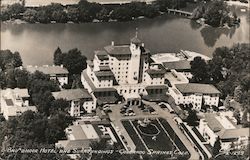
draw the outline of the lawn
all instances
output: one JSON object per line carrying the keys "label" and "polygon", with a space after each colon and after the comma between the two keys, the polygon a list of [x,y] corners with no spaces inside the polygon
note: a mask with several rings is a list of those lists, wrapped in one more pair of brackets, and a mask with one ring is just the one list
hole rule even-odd
{"label": "lawn", "polygon": [[[147,148],[151,150],[158,151],[171,151],[176,150],[176,146],[182,151],[187,151],[186,147],[183,144],[179,138],[165,119],[160,118],[158,123],[158,119],[150,119],[151,122],[148,125],[144,126],[139,125],[138,120],[123,120],[122,123],[133,141],[136,147],[137,152],[138,151],[147,151]],[[171,140],[173,140],[174,141],[176,145],[173,144]],[[164,129],[165,129],[167,133],[165,133]],[[146,148],[144,144],[144,142],[146,144]],[[139,120],[143,121],[142,119]]]}
{"label": "lawn", "polygon": [[[133,124],[142,138],[143,140],[146,144],[149,149],[152,149],[156,151],[170,151],[174,148],[172,148],[173,144],[171,142],[169,138],[164,131],[157,121],[158,120],[151,120],[151,124],[152,122],[153,126],[157,126],[156,127],[152,127],[152,125],[149,125],[150,126],[143,128],[145,129],[141,130],[145,132],[140,132],[138,128],[139,127],[139,123],[138,125],[137,120],[132,121]],[[158,131],[159,130],[159,133],[156,135],[156,139],[153,138]],[[148,134],[144,134],[146,133],[150,133],[151,131],[152,135]],[[157,129],[158,127],[158,130]]]}

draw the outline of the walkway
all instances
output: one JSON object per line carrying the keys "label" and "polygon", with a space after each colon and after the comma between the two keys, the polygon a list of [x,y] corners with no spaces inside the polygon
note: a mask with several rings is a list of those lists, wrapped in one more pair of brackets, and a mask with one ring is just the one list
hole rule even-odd
{"label": "walkway", "polygon": [[192,12],[189,12],[175,9],[168,9],[168,13],[178,14],[181,15],[188,16],[192,16]]}

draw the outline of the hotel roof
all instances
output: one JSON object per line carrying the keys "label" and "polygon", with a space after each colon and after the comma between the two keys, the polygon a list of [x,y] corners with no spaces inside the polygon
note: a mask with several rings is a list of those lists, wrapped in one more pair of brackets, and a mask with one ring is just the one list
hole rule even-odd
{"label": "hotel roof", "polygon": [[149,85],[151,86],[146,86],[145,88],[146,90],[155,89],[167,89],[167,86],[165,85]]}
{"label": "hotel roof", "polygon": [[[226,118],[228,117],[226,117],[211,113],[207,113],[206,115],[205,113],[205,119],[207,123],[207,124],[211,130],[217,134],[221,139],[232,139],[240,137],[247,136],[249,137],[249,128],[236,128],[234,124],[231,124],[233,123]],[[224,124],[223,122],[224,120]]]}
{"label": "hotel roof", "polygon": [[179,61],[167,62],[163,62],[163,66],[167,69],[171,69],[182,70],[190,70],[191,68],[190,61],[185,60],[181,60]]}
{"label": "hotel roof", "polygon": [[109,70],[105,71],[96,71],[94,72],[97,77],[114,77],[114,75],[112,71],[107,71]]}
{"label": "hotel roof", "polygon": [[103,48],[108,52],[106,53],[108,53],[112,55],[129,55],[131,54],[130,47],[129,45],[125,45],[117,46],[110,45]]}
{"label": "hotel roof", "polygon": [[92,98],[91,96],[86,89],[66,89],[68,90],[64,90],[57,92],[52,92],[52,95],[57,99],[66,99],[68,101],[79,99],[87,99]]}
{"label": "hotel roof", "polygon": [[195,93],[212,94],[220,94],[220,91],[215,87],[213,85],[207,84],[190,83],[185,83],[187,84],[177,84],[175,85],[178,90],[182,93]]}
{"label": "hotel roof", "polygon": [[107,52],[102,50],[98,50],[94,52],[96,56],[97,56],[99,60],[109,60],[109,58]]}
{"label": "hotel roof", "polygon": [[44,65],[46,66],[28,66],[26,67],[27,71],[31,72],[32,73],[36,72],[34,71],[39,71],[45,74],[50,75],[64,74],[68,74],[69,73],[67,69],[61,66],[50,66]]}

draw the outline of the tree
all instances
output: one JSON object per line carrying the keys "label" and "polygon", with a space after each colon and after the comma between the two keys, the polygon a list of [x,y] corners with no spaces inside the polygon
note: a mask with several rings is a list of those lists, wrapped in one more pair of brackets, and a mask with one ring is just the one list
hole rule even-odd
{"label": "tree", "polygon": [[57,99],[53,101],[52,100],[50,112],[51,114],[55,113],[59,111],[63,111],[67,112],[67,109],[69,109],[70,103],[63,99]]}
{"label": "tree", "polygon": [[15,18],[16,19],[20,18],[20,14],[24,12],[25,12],[25,8],[22,4],[18,3],[14,3],[14,4],[7,7],[7,9],[11,16],[11,18]]}
{"label": "tree", "polygon": [[22,60],[20,55],[19,52],[14,52],[13,57],[13,65],[14,67],[18,67],[22,66]]}
{"label": "tree", "polygon": [[220,152],[221,146],[220,138],[218,137],[215,142],[212,150],[213,156],[219,155],[217,154]]}
{"label": "tree", "polygon": [[250,127],[250,122],[248,117],[250,117],[249,111],[250,110],[246,108],[243,112],[242,119],[243,128],[244,127]]}
{"label": "tree", "polygon": [[237,121],[237,125],[241,123],[241,119],[240,112],[238,109],[234,111],[233,115]]}
{"label": "tree", "polygon": [[48,13],[42,8],[40,8],[37,12],[37,21],[41,23],[46,23],[50,22],[50,17]]}
{"label": "tree", "polygon": [[227,23],[229,12],[229,8],[228,10],[227,6],[224,1],[219,1],[217,0],[212,2],[208,5],[204,14],[204,16],[206,20],[205,22],[210,25],[215,27],[222,26],[226,21]]}
{"label": "tree", "polygon": [[0,88],[2,89],[6,87],[6,81],[4,72],[0,71]]}
{"label": "tree", "polygon": [[200,57],[195,57],[193,61],[190,62],[191,68],[191,74],[193,75],[192,80],[194,82],[200,83],[204,83],[208,81],[208,77],[207,64],[204,59],[203,59]]}
{"label": "tree", "polygon": [[101,11],[100,9],[100,12],[97,13],[96,16],[97,19],[102,21],[107,22],[109,19],[109,12],[104,6]]}
{"label": "tree", "polygon": [[37,17],[36,17],[37,15],[37,11],[34,9],[28,9],[24,12],[23,17],[23,19],[28,22],[33,23],[35,22]]}
{"label": "tree", "polygon": [[78,8],[77,8],[73,6],[69,6],[67,9],[68,13],[67,11],[67,17],[69,21],[78,22],[79,15],[79,11]]}
{"label": "tree", "polygon": [[234,100],[238,102],[241,102],[242,94],[243,94],[242,91],[242,87],[241,86],[237,86],[234,90]]}
{"label": "tree", "polygon": [[16,68],[14,72],[15,76],[16,86],[18,88],[27,88],[28,86],[29,73],[25,70],[17,69]]}
{"label": "tree", "polygon": [[62,63],[62,52],[59,46],[55,51],[54,54],[54,64],[57,65],[61,65]]}
{"label": "tree", "polygon": [[174,4],[173,1],[174,0],[157,0],[154,2],[154,6],[155,4],[159,9],[159,11],[164,12],[166,12],[168,8],[172,8]]}
{"label": "tree", "polygon": [[8,69],[6,72],[6,87],[8,88],[12,88],[12,89],[16,88],[15,72],[15,70],[13,69]]}
{"label": "tree", "polygon": [[71,75],[74,74],[79,74],[83,71],[82,70],[86,68],[87,64],[86,62],[87,58],[81,54],[81,52],[76,48],[74,49],[72,49],[67,52],[69,53],[63,53],[62,63],[64,67],[66,67],[69,72]]}
{"label": "tree", "polygon": [[189,109],[188,112],[188,116],[185,121],[186,121],[188,125],[193,126],[197,126],[198,124],[198,120],[199,120],[197,116],[197,114],[195,110]]}

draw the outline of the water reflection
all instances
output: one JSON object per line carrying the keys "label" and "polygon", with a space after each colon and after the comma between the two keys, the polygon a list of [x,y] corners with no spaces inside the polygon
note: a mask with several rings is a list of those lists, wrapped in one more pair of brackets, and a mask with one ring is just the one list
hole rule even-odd
{"label": "water reflection", "polygon": [[193,30],[195,30],[200,29],[202,25],[193,20],[190,20],[190,25]]}
{"label": "water reflection", "polygon": [[237,27],[227,28],[216,28],[209,26],[205,26],[205,27],[200,30],[202,31],[200,31],[203,38],[205,44],[209,47],[214,47],[216,43],[217,40],[223,35],[225,35],[231,39],[233,36],[235,32]]}

